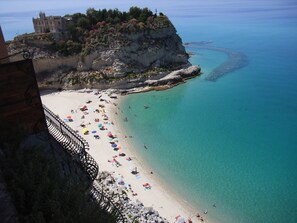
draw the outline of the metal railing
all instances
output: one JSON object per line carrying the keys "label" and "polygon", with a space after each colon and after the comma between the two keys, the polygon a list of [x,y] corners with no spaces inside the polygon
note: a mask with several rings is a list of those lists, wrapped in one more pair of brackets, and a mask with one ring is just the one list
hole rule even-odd
{"label": "metal railing", "polygon": [[[79,163],[84,169],[92,180],[93,181],[95,180],[98,174],[99,170],[98,164],[96,162],[86,151],[89,147],[88,143],[56,115],[51,111],[44,105],[43,106],[48,129],[49,132],[72,157],[79,162]],[[91,197],[92,197],[101,209],[111,214],[116,222],[127,223],[127,218],[123,214],[123,209],[120,208],[121,204],[115,202],[113,197],[109,196],[101,189],[93,183],[90,192]]]}
{"label": "metal railing", "polygon": [[43,104],[44,111],[49,132],[60,144],[75,160],[79,162],[84,169],[92,180],[93,181],[95,180],[98,174],[99,170],[98,164],[96,162],[86,151],[89,147],[88,143],[72,129],[65,123],[56,115],[52,112],[45,106]]}
{"label": "metal railing", "polygon": [[0,58],[0,61],[3,60],[9,59],[15,57],[19,55],[22,55],[23,59],[32,59],[33,57],[33,53],[27,50],[23,50],[21,51],[20,51],[10,55],[8,55],[2,58]]}
{"label": "metal railing", "polygon": [[121,208],[121,204],[120,200],[118,203],[115,202],[113,197],[111,196],[109,196],[105,193],[104,193],[103,189],[101,189],[95,184],[93,184],[93,186],[90,192],[91,195],[93,199],[94,199],[101,209],[111,214],[114,218],[115,222],[127,223],[128,222],[126,217],[123,215],[124,209],[125,208]]}

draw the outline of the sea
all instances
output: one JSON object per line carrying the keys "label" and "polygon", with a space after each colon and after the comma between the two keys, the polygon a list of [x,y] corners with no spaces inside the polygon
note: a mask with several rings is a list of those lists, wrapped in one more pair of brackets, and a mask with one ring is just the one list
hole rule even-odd
{"label": "sea", "polygon": [[[132,135],[134,148],[144,161],[159,178],[165,184],[178,194],[179,198],[189,203],[201,213],[207,209],[207,217],[223,223],[297,223],[297,2],[293,0],[223,1],[213,0],[201,3],[189,0],[182,2],[166,0],[162,3],[142,2],[137,1],[125,2],[124,8],[132,4],[160,9],[171,19],[191,56],[190,62],[201,67],[203,74],[169,90],[150,92],[125,96],[120,106],[123,112],[121,117],[129,120],[121,123],[128,135]],[[11,39],[17,32],[30,32],[33,28],[31,22],[32,17],[37,17],[38,9],[27,12],[0,11],[0,22],[6,38]],[[62,14],[66,9],[47,7],[51,13]],[[100,4],[91,1],[87,4],[93,4],[99,8]]]}

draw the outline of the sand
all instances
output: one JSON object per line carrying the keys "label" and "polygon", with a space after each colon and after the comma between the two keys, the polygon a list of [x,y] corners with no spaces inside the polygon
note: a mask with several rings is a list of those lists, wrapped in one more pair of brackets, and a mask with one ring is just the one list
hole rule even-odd
{"label": "sand", "polygon": [[[202,216],[205,222],[210,222],[206,215],[199,211],[193,209],[185,201],[181,199],[170,189],[165,187],[150,170],[148,166],[143,165],[139,156],[133,151],[130,136],[126,134],[120,123],[118,115],[121,111],[119,107],[120,101],[123,96],[117,95],[116,99],[110,97],[110,91],[102,91],[97,93],[97,91],[79,90],[81,91],[64,91],[45,94],[41,97],[42,101],[49,109],[63,120],[80,135],[88,141],[90,149],[87,152],[95,159],[99,166],[99,171],[107,171],[112,173],[116,179],[121,177],[126,185],[130,184],[133,191],[129,191],[128,195],[130,199],[136,201],[137,198],[140,201],[147,207],[153,207],[161,216],[166,218],[170,222],[176,222],[176,216],[181,216],[186,219],[191,218],[193,222],[201,222],[200,218],[195,217],[198,212]],[[108,136],[109,132],[116,136],[115,142],[120,149],[115,152]],[[89,131],[88,135],[83,135],[83,127],[79,126],[84,123]],[[87,113],[84,114],[79,108],[85,105],[88,107]],[[106,129],[101,131],[98,126],[101,123]],[[132,174],[131,172],[136,166],[138,174]],[[115,158],[121,165],[117,167],[114,161]],[[148,183],[152,188],[145,188],[143,185]],[[72,122],[68,122],[67,116],[71,116]],[[100,139],[95,139],[94,135],[99,135]],[[120,153],[124,153],[126,156],[119,156]],[[94,120],[99,118],[99,123]],[[132,160],[126,160],[129,156]],[[95,129],[96,133],[92,133]]]}

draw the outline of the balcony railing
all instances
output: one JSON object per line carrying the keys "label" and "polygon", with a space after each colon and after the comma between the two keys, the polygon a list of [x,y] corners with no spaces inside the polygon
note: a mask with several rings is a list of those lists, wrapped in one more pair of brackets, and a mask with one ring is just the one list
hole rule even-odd
{"label": "balcony railing", "polygon": [[119,203],[115,203],[114,198],[110,196],[109,196],[99,187],[95,184],[93,184],[93,186],[90,192],[92,197],[100,207],[101,209],[106,211],[109,213],[111,213],[114,218],[116,222],[126,223],[128,222],[126,218],[125,218],[123,214],[124,210],[125,209],[121,208],[121,204]]}
{"label": "balcony railing", "polygon": [[[44,111],[49,132],[72,157],[80,163],[80,164],[85,170],[93,182],[95,180],[99,172],[99,168],[96,162],[86,151],[89,147],[88,143],[56,115],[51,111],[43,104]],[[116,222],[127,223],[127,218],[124,217],[123,212],[121,208],[121,204],[115,202],[113,198],[109,196],[101,189],[93,183],[90,192],[91,197],[92,197],[101,209],[111,214],[114,218]]]}
{"label": "balcony railing", "polygon": [[84,169],[92,180],[93,181],[95,180],[99,172],[99,168],[96,162],[86,151],[89,147],[88,143],[72,129],[65,123],[56,115],[45,106],[43,104],[44,111],[49,132],[60,144],[75,160],[79,162]]}

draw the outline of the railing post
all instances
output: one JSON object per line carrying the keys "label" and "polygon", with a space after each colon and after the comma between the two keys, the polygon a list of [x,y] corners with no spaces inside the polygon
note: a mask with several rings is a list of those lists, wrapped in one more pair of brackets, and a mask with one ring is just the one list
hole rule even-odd
{"label": "railing post", "polygon": [[60,123],[59,122],[60,126],[60,131],[63,136],[64,134],[62,128],[62,124]]}

